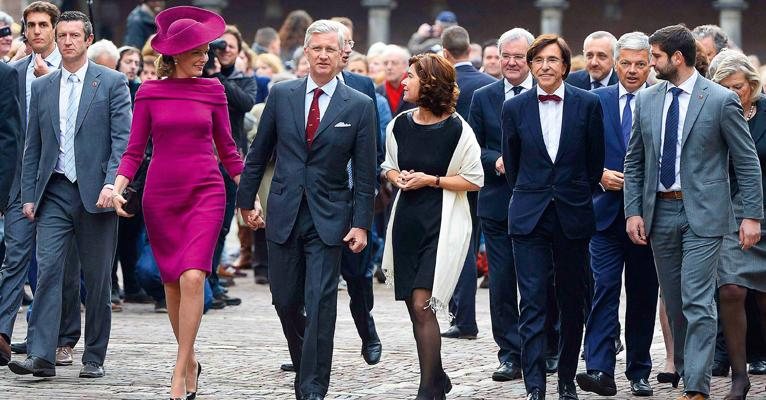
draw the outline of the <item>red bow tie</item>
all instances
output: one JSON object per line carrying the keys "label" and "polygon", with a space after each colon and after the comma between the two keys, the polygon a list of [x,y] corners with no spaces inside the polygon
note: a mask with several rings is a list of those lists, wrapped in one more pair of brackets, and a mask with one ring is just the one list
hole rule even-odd
{"label": "red bow tie", "polygon": [[557,95],[553,94],[549,95],[545,94],[547,95],[538,95],[539,102],[554,101],[558,103],[558,102],[562,101],[562,98]]}

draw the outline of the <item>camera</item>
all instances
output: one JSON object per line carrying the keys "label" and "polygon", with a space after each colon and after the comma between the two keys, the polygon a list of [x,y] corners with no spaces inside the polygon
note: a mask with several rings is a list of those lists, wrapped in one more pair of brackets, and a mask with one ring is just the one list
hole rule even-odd
{"label": "camera", "polygon": [[222,50],[226,49],[227,45],[226,41],[222,38],[213,41],[209,43],[208,60],[204,67],[203,71],[207,72],[207,71],[215,69],[215,65],[216,51],[218,50]]}

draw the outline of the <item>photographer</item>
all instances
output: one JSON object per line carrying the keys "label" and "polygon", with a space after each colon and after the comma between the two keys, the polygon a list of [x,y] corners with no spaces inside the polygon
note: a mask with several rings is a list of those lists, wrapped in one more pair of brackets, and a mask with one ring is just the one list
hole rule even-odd
{"label": "photographer", "polygon": [[441,35],[444,29],[451,26],[457,25],[457,19],[455,14],[450,11],[441,11],[438,15],[433,25],[426,23],[422,24],[418,29],[411,37],[408,43],[408,48],[411,54],[415,55],[428,52],[437,53],[441,48]]}
{"label": "photographer", "polygon": [[8,62],[9,60],[8,54],[11,50],[13,42],[12,28],[13,20],[11,16],[4,12],[0,11],[0,62]]}

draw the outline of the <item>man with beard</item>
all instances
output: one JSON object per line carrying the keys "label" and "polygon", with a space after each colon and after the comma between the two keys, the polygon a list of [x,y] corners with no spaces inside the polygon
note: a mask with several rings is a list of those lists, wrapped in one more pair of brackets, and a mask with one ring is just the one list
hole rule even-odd
{"label": "man with beard", "polygon": [[761,174],[756,150],[736,94],[700,76],[693,67],[696,55],[696,46],[692,32],[680,24],[660,29],[650,36],[652,63],[658,78],[666,81],[638,93],[631,137],[624,166],[626,230],[632,242],[641,245],[651,243],[660,285],[666,305],[674,339],[676,369],[683,378],[685,393],[681,399],[703,400],[709,396],[716,330],[716,309],[714,299],[717,268],[723,235],[737,229],[732,209],[728,172],[730,161],[736,174],[742,196],[743,220],[739,228],[740,245],[745,251],[760,239],[760,221],[763,217]]}

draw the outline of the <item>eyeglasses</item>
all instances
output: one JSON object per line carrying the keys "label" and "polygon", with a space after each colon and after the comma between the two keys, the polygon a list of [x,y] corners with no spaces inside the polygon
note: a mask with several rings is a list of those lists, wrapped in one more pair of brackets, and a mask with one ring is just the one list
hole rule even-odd
{"label": "eyeglasses", "polygon": [[556,57],[549,57],[547,58],[537,57],[532,60],[532,64],[536,66],[542,66],[546,62],[549,66],[554,67],[558,65],[558,64],[562,62],[562,60]]}
{"label": "eyeglasses", "polygon": [[353,48],[355,44],[356,43],[352,40],[346,40],[345,39],[344,44],[350,46],[348,47]]}
{"label": "eyeglasses", "polygon": [[517,63],[520,63],[525,61],[526,57],[525,55],[517,54],[512,55],[510,54],[505,54],[505,53],[501,55],[501,59],[504,61],[513,61]]}

